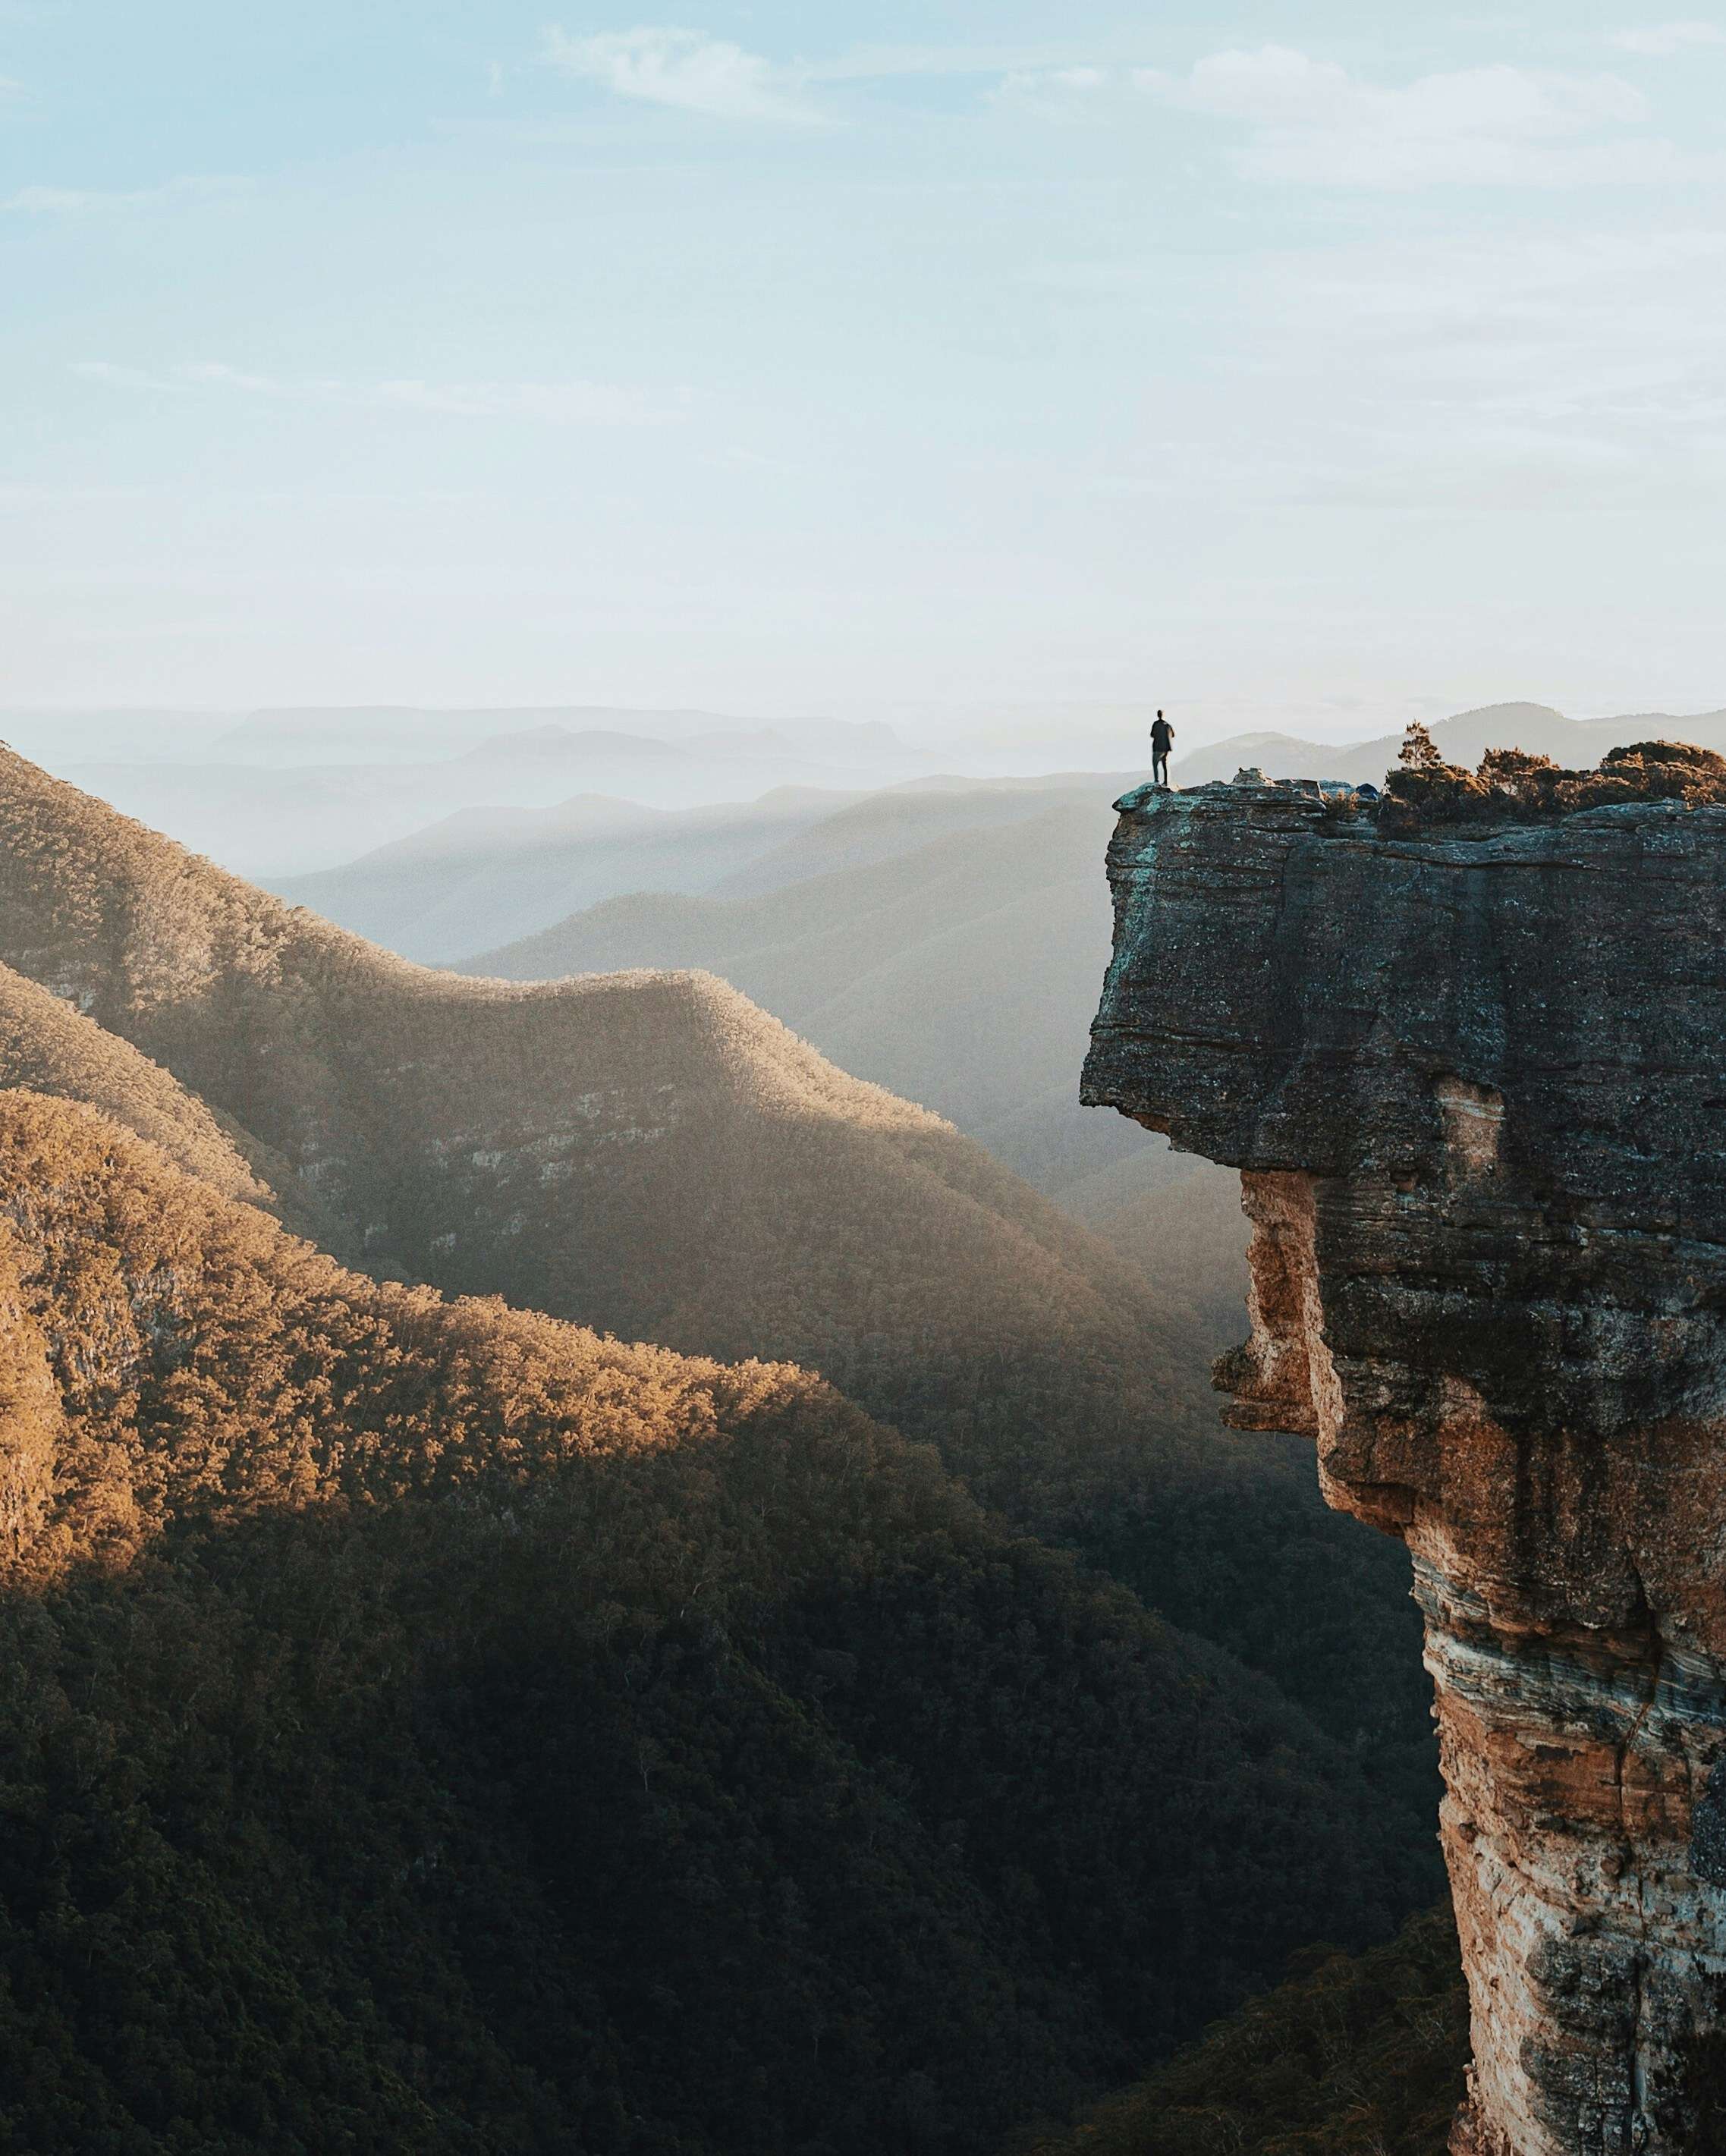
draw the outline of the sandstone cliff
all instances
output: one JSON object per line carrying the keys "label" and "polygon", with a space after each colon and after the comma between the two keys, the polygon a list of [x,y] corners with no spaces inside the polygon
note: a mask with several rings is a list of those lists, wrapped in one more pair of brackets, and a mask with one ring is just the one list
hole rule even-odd
{"label": "sandstone cliff", "polygon": [[1109,860],[1117,909],[1115,952],[1087,1065],[1084,1094],[1241,1171],[1252,1233],[1251,1340],[1220,1368],[1241,1426],[1311,1432],[1329,1501],[1406,1541],[1425,1623],[1447,1790],[1441,1820],[1472,1993],[1475,2066],[1452,2148],[1479,2156],[1610,2156],[1726,2148],[1726,810],[1657,803],[1592,810],[1540,825],[1400,835],[1286,787],[1252,784],[1126,796]]}

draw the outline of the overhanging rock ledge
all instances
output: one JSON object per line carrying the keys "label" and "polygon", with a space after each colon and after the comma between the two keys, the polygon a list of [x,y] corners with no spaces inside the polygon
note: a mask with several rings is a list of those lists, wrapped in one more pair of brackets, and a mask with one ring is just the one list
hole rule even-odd
{"label": "overhanging rock ledge", "polygon": [[1083,1094],[1241,1172],[1252,1231],[1250,1342],[1220,1367],[1237,1424],[1310,1432],[1328,1500],[1406,1541],[1425,1623],[1446,1789],[1440,1820],[1472,1990],[1475,2062],[1451,2145],[1460,2156],[1668,2156],[1726,2150],[1726,809],[1654,803],[1595,809],[1546,824],[1383,836],[1366,814],[1271,783],[1127,795],[1109,855],[1116,945],[1086,1065]]}

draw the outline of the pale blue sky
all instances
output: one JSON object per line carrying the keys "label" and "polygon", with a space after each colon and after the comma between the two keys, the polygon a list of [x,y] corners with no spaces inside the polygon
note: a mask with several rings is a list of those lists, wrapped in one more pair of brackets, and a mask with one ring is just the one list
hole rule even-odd
{"label": "pale blue sky", "polygon": [[1534,696],[1585,711],[1726,703],[1721,501],[1726,413],[1726,23],[1579,1],[1468,15],[1331,4],[1241,8],[681,4],[665,14],[494,4],[0,4],[0,621],[8,669],[0,702],[689,701],[751,712],[1157,700],[1214,721],[1367,725],[1494,696]]}

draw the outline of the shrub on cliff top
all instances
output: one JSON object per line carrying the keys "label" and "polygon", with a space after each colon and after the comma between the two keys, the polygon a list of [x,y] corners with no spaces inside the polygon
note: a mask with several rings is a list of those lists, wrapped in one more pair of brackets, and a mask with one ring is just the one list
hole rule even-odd
{"label": "shrub on cliff top", "polygon": [[1426,729],[1415,723],[1406,732],[1397,767],[1387,773],[1379,825],[1388,831],[1410,830],[1428,824],[1538,823],[1589,808],[1642,801],[1680,801],[1689,806],[1726,803],[1726,758],[1696,746],[1653,741],[1613,748],[1594,770],[1567,769],[1549,758],[1512,748],[1488,750],[1475,773],[1444,762]]}

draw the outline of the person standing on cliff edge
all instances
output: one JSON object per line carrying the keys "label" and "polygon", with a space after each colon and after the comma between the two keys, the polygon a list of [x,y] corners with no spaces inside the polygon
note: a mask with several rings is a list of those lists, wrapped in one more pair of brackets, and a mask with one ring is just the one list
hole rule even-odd
{"label": "person standing on cliff edge", "polygon": [[1167,789],[1169,784],[1168,761],[1174,735],[1174,729],[1165,719],[1163,711],[1159,707],[1149,734],[1153,750],[1153,783]]}

